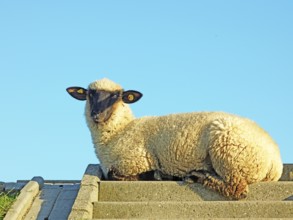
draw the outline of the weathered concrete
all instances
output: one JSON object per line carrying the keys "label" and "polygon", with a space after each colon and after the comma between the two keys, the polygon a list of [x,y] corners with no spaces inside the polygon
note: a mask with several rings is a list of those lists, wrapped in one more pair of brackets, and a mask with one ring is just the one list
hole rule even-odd
{"label": "weathered concrete", "polygon": [[82,179],[80,189],[77,196],[75,201],[72,207],[72,210],[70,214],[68,219],[72,220],[79,219],[92,219],[93,211],[93,203],[97,201],[98,201],[99,191],[99,182],[101,181],[102,175],[99,165],[97,165],[89,164]]}
{"label": "weathered concrete", "polygon": [[156,218],[158,219],[163,218],[167,219],[172,218],[232,218],[236,217],[241,218],[257,218],[261,217],[266,218],[286,218],[293,217],[293,202],[275,201],[256,201],[244,202],[226,201],[218,202],[220,201],[211,202],[123,202],[125,203],[117,202],[96,202],[94,205],[94,211],[93,218]]}
{"label": "weathered concrete", "polygon": [[[30,181],[19,181],[13,185],[12,183],[8,184],[6,189],[13,190],[22,185],[25,185],[18,196],[16,201],[9,211],[5,217],[5,220],[17,219],[32,220],[56,219],[61,220],[66,220],[70,212],[79,188],[79,181],[44,181],[42,177],[35,177]],[[56,184],[54,183],[59,182]]]}
{"label": "weathered concrete", "polygon": [[169,181],[129,181],[125,182],[111,181],[100,181],[100,192],[99,201],[122,202],[143,201],[186,201],[219,200],[226,200],[224,197],[217,193],[211,192],[199,184],[186,185],[181,182]]}
{"label": "weathered concrete", "polygon": [[25,217],[24,219],[37,219],[38,217],[44,219],[49,216],[50,213],[53,208],[55,201],[62,189],[58,186],[44,185],[43,189],[42,190],[38,196],[37,196],[32,205],[29,211]]}
{"label": "weathered concrete", "polygon": [[29,183],[25,185],[21,191],[19,196],[18,196],[16,201],[13,205],[9,210],[4,219],[5,220],[18,220],[23,219],[24,215],[27,213],[31,206],[35,198],[38,194],[41,188],[43,187],[44,181],[42,177],[34,177]]}
{"label": "weathered concrete", "polygon": [[[163,181],[137,181],[129,182],[107,181],[100,181],[100,192],[99,201],[114,201],[118,202],[121,201],[125,202],[140,201],[208,201],[222,201],[229,200],[219,194],[205,188],[200,184],[194,184],[186,185],[181,182],[169,181],[161,182]],[[253,184],[249,186],[249,193],[246,201],[280,201],[292,199],[293,191],[293,182],[286,181],[288,182],[265,182]]]}
{"label": "weathered concrete", "polygon": [[58,185],[52,184],[45,184],[41,192],[36,198],[33,203],[29,211],[24,218],[24,220],[33,220],[38,219],[36,220],[52,219],[65,220],[67,219],[79,189],[79,184],[64,184],[59,183]]}
{"label": "weathered concrete", "polygon": [[[62,184],[62,181],[52,185],[48,184],[41,178],[30,181],[21,191],[21,193],[13,207],[6,216],[5,220],[16,219],[59,219],[57,220],[68,219],[72,220],[87,219],[116,218],[120,219],[137,218],[158,219],[162,218],[167,219],[178,219],[205,218],[209,219],[220,218],[226,219],[233,218],[275,218],[280,219],[285,218],[289,218],[293,219],[293,164],[284,164],[284,171],[280,182],[270,182],[253,184],[249,186],[250,190],[248,197],[245,201],[229,201],[217,193],[211,191],[198,184],[185,185],[181,182],[169,181],[150,181],[146,182],[142,181],[127,182],[113,181],[106,181],[102,180],[102,174],[99,165],[90,164],[87,168],[81,182]],[[16,184],[20,186],[27,181],[21,181]],[[13,184],[8,184],[6,188],[13,187]]]}
{"label": "weathered concrete", "polygon": [[[130,219],[134,220],[143,219],[153,219],[176,220],[180,219],[181,220],[190,220],[194,219],[199,220],[215,220],[213,219],[220,220],[250,220],[254,219],[261,220],[291,220],[292,218],[258,218],[248,218],[250,217],[245,218],[235,217],[231,218],[225,217],[227,218],[220,218],[200,217],[196,218],[192,217],[182,218],[184,217],[176,218],[159,218],[154,217],[150,218],[116,218],[114,219],[125,220]],[[100,219],[95,218],[90,220],[99,220],[103,219],[106,220],[111,218],[98,218]],[[86,220],[88,220],[87,218]]]}
{"label": "weathered concrete", "polygon": [[285,164],[282,179],[287,181],[273,182],[263,182],[250,185],[248,198],[244,201],[229,201],[217,193],[211,191],[198,184],[185,185],[181,182],[167,181],[162,182],[158,181],[136,181],[132,182],[104,181],[99,181],[99,201],[94,202],[93,211],[93,219],[105,219],[109,218],[124,219],[132,218],[137,219],[145,218],[158,219],[180,219],[184,218],[188,219],[195,218],[222,218],[226,219],[231,218],[275,218],[279,219],[286,218],[293,218],[293,183],[290,176],[293,170],[293,166]]}
{"label": "weathered concrete", "polygon": [[[71,185],[73,186],[68,185],[64,185],[63,188],[63,189],[58,196],[58,197],[50,214],[48,219],[54,219],[63,220],[67,220],[70,213],[76,197],[80,186],[78,185]],[[40,220],[42,219],[41,217]]]}

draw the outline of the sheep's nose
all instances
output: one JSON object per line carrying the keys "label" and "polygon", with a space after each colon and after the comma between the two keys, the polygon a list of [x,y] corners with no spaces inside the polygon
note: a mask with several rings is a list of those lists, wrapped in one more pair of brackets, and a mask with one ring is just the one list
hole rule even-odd
{"label": "sheep's nose", "polygon": [[99,116],[99,112],[97,112],[93,110],[92,112],[91,110],[91,117],[95,118]]}
{"label": "sheep's nose", "polygon": [[91,112],[91,116],[92,118],[95,122],[99,122],[100,120],[100,113],[95,112]]}

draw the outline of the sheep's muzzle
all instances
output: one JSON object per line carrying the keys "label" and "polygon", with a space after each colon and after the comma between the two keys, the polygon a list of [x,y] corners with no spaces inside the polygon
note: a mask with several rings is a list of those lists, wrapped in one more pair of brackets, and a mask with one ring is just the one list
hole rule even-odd
{"label": "sheep's muzzle", "polygon": [[96,91],[98,90],[89,90],[89,97],[90,111],[90,115],[92,119],[95,123],[100,123],[105,122],[109,119],[112,114],[114,109],[113,106],[121,97],[120,92]]}

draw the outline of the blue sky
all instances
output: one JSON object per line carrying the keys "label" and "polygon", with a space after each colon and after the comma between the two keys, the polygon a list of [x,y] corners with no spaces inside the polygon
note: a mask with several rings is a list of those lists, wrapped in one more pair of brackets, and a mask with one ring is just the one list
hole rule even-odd
{"label": "blue sky", "polygon": [[293,111],[292,97],[293,93],[292,79],[293,75],[293,2],[288,0],[274,1],[163,1],[32,1],[12,1],[0,1],[0,78],[1,82],[0,147],[0,181],[15,181],[21,179],[29,179],[38,175],[46,179],[81,179],[83,173],[89,163],[97,163],[84,115],[84,103],[73,99],[64,90],[70,86],[80,86],[85,87],[94,80],[106,77],[121,84],[125,89],[133,89],[141,91],[145,96],[131,107],[137,117],[148,115],[163,115],[173,113],[197,111],[224,111],[250,118],[270,133],[279,145],[284,163],[293,163],[293,141],[292,137]]}

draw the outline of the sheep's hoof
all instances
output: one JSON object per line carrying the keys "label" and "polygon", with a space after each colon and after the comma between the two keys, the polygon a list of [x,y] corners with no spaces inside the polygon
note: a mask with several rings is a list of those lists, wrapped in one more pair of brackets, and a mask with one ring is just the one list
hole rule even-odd
{"label": "sheep's hoof", "polygon": [[162,181],[162,176],[160,171],[156,170],[155,172],[154,170],[154,178],[155,180]]}
{"label": "sheep's hoof", "polygon": [[154,176],[153,174],[155,180],[160,181],[182,181],[182,178],[177,176],[175,176],[161,172],[160,170],[155,170],[154,172]]}
{"label": "sheep's hoof", "polygon": [[183,178],[183,181],[188,184],[197,183],[203,183],[204,179],[206,178],[206,174],[200,171],[191,171],[190,173]]}
{"label": "sheep's hoof", "polygon": [[183,177],[183,182],[187,184],[192,184],[198,181],[192,176],[188,176],[190,175]]}

